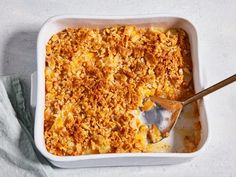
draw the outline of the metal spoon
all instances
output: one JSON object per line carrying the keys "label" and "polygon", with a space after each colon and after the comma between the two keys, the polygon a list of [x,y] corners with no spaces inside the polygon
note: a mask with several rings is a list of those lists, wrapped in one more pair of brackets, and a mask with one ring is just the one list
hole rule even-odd
{"label": "metal spoon", "polygon": [[178,101],[174,101],[163,98],[157,97],[150,97],[150,100],[155,103],[152,109],[143,112],[143,117],[148,125],[152,125],[153,124],[157,126],[162,136],[162,139],[168,136],[169,132],[172,130],[175,125],[184,106],[197,100],[221,88],[235,81],[236,81],[236,74],[232,76],[208,88],[198,93],[193,96],[182,102]]}

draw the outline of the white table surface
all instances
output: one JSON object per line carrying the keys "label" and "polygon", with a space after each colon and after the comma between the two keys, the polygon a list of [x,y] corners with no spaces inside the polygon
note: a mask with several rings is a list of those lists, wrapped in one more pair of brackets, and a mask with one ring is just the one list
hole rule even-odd
{"label": "white table surface", "polygon": [[[230,1],[222,0],[209,2],[211,1],[183,0],[146,0],[145,2],[140,0],[89,0],[85,1],[81,0],[64,1],[52,0],[38,1],[22,0],[0,0],[0,75],[19,73],[26,84],[29,92],[29,75],[36,69],[36,61],[35,54],[37,34],[43,22],[48,18],[58,14],[73,13],[87,15],[129,15],[159,13],[170,13],[188,18],[197,28],[199,39],[199,53],[201,64],[203,68],[202,75],[204,78],[204,86],[207,87],[227,77],[236,73],[236,1]],[[131,176],[129,177],[138,176],[176,176],[197,177],[204,176],[221,177],[236,176],[236,82],[219,91],[209,96],[205,99],[210,128],[210,140],[208,145],[202,155],[189,162],[182,164],[169,166],[143,167],[129,167],[82,169],[78,172],[80,176]]]}

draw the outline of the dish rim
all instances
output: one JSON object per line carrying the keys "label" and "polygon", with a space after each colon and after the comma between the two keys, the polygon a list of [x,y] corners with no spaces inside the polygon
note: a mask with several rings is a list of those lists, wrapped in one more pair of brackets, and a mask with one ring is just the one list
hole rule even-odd
{"label": "dish rim", "polygon": [[[64,162],[83,160],[102,159],[110,158],[141,157],[162,157],[185,158],[191,158],[199,155],[205,149],[209,139],[209,127],[207,115],[205,110],[205,116],[206,116],[205,120],[206,126],[207,131],[205,140],[202,145],[199,149],[193,152],[187,153],[178,153],[174,152],[162,153],[117,153],[97,154],[73,156],[59,156],[52,154],[46,150],[45,144],[40,143],[38,139],[39,136],[44,136],[37,126],[37,123],[45,120],[37,115],[41,115],[40,111],[38,107],[39,99],[36,99],[35,123],[34,126],[34,137],[35,145],[42,155],[49,159],[53,161]],[[37,42],[37,60],[40,58],[39,54],[41,50],[40,46],[42,42],[42,36],[46,29],[47,25],[58,20],[66,19],[101,20],[136,20],[141,19],[160,18],[165,18],[165,17],[178,19],[183,20],[190,24],[193,29],[196,36],[197,48],[198,46],[198,41],[197,32],[195,26],[187,19],[179,16],[167,14],[154,14],[123,16],[107,16],[101,15],[103,16],[85,15],[67,14],[65,15],[57,15],[50,18],[44,22],[42,26],[38,35]],[[39,85],[38,83],[42,83],[42,79],[46,79],[41,75],[39,73],[39,66],[37,61],[37,89],[39,91]],[[37,98],[40,98],[41,92],[37,91]],[[204,106],[204,99],[203,98],[201,101]],[[198,69],[200,70],[200,66]],[[197,52],[198,54],[198,49]],[[199,62],[199,58],[198,59]]]}

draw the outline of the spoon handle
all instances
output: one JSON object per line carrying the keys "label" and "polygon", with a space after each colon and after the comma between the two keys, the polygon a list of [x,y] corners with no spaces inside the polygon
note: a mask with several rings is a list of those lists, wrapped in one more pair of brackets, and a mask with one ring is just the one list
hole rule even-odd
{"label": "spoon handle", "polygon": [[214,85],[200,92],[189,98],[183,102],[181,103],[184,105],[186,105],[195,101],[215,91],[235,81],[236,81],[236,74],[234,74],[234,75]]}

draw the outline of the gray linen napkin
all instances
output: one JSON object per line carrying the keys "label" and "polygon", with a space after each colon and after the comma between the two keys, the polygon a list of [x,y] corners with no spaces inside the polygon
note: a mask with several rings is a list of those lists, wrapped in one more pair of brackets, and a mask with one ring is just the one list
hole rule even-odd
{"label": "gray linen napkin", "polygon": [[52,172],[52,168],[42,156],[34,150],[33,131],[33,120],[29,110],[25,106],[25,104],[21,85],[19,80],[15,77],[0,77],[0,168],[1,170],[0,175],[5,177],[10,176],[38,176],[40,177],[51,176]]}

